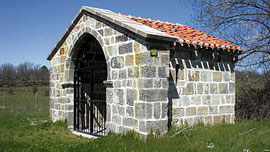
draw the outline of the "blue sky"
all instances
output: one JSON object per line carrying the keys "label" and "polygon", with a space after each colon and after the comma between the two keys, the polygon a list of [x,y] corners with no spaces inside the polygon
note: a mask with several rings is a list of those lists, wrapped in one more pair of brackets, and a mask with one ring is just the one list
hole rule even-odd
{"label": "blue sky", "polygon": [[192,26],[191,21],[192,10],[187,0],[2,0],[0,3],[0,64],[9,63],[16,65],[25,61],[32,62],[37,64],[49,66],[49,63],[46,59],[48,55],[58,40],[62,35],[74,17],[82,6],[88,6],[102,8],[111,10],[115,12],[120,13],[143,17],[157,19],[174,23],[179,23]]}

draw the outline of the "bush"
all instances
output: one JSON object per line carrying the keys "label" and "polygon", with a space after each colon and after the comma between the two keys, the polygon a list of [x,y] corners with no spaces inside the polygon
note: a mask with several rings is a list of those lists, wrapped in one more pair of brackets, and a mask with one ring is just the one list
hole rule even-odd
{"label": "bush", "polygon": [[32,92],[35,93],[39,90],[38,89],[35,85],[32,89]]}
{"label": "bush", "polygon": [[249,88],[249,89],[243,91],[243,94],[237,96],[235,108],[235,113],[237,118],[246,119],[259,119],[270,118],[270,100],[269,102],[270,96],[270,81],[269,81],[265,84],[264,88],[260,89]]}
{"label": "bush", "polygon": [[49,90],[47,88],[44,92],[44,96],[48,97],[49,95]]}
{"label": "bush", "polygon": [[8,90],[8,94],[13,95],[14,95],[14,91],[13,88],[9,88]]}

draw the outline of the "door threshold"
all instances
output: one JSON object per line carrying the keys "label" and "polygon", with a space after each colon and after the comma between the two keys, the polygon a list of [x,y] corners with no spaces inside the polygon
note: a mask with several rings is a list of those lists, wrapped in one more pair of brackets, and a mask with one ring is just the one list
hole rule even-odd
{"label": "door threshold", "polygon": [[97,136],[91,135],[84,133],[76,131],[72,131],[73,134],[87,138],[95,139],[99,138]]}

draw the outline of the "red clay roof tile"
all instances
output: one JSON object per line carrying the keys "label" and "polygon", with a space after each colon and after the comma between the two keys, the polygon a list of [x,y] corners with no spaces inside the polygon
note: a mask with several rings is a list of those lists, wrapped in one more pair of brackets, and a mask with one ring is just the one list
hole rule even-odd
{"label": "red clay roof tile", "polygon": [[226,41],[216,38],[215,37],[201,31],[197,30],[185,25],[169,23],[168,22],[164,22],[152,19],[148,19],[140,17],[137,17],[121,14],[128,18],[132,20],[149,26],[162,32],[164,32],[170,35],[178,37],[178,38],[177,42],[183,44],[183,43],[202,46],[213,48],[220,48],[224,50],[226,49],[239,50],[240,52],[244,52],[245,51],[238,46]]}

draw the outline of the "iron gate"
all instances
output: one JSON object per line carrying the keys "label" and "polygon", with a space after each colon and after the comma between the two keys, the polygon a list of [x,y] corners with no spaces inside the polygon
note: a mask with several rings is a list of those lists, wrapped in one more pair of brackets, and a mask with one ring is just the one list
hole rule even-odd
{"label": "iron gate", "polygon": [[[74,78],[74,130],[85,133],[90,134],[97,136],[104,136],[106,127],[105,128],[106,116],[106,89],[103,82],[107,77],[107,70],[106,65],[105,58],[100,56],[104,56],[102,50],[100,51],[101,48],[97,47],[91,47],[95,50],[80,52],[80,56],[78,57],[75,65]],[[96,43],[95,41],[92,45]]]}

